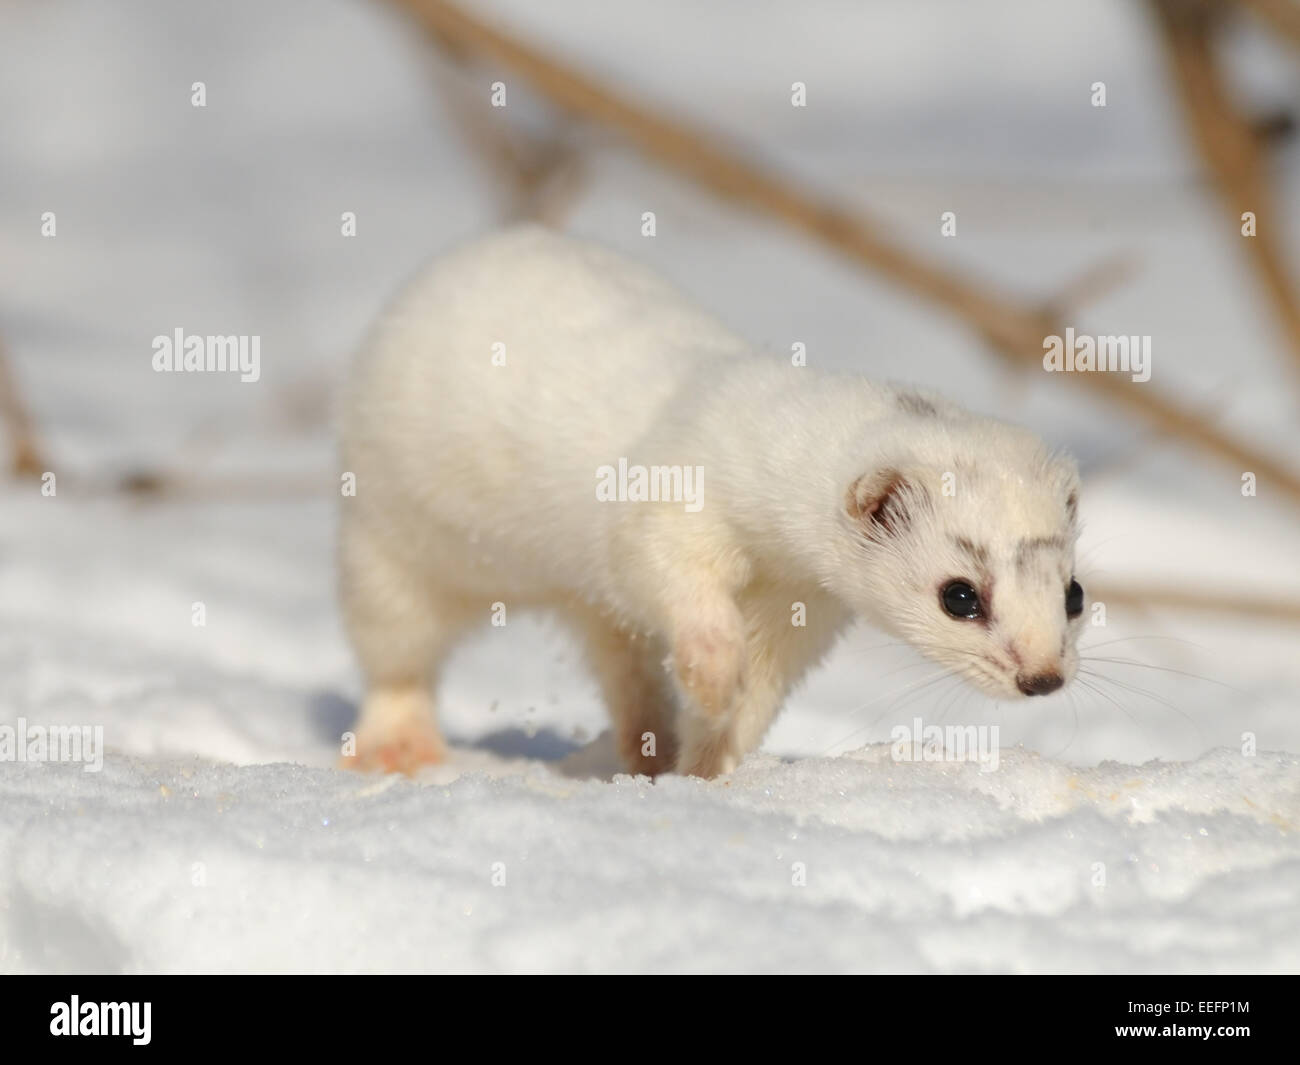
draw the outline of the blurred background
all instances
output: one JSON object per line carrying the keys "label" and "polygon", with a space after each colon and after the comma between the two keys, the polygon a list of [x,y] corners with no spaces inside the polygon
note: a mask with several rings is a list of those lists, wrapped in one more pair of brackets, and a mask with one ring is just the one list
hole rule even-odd
{"label": "blurred background", "polygon": [[[1294,4],[1264,0],[949,0],[637,2],[482,0],[453,7],[431,0],[0,0],[0,340],[10,473],[0,488],[0,717],[105,723],[110,747],[139,755],[191,753],[224,760],[332,762],[360,686],[334,608],[332,559],[337,483],[331,427],[336,382],[371,319],[423,260],[460,240],[525,216],[595,239],[649,262],[758,346],[782,356],[802,342],[809,362],[937,388],[972,408],[1029,425],[1080,458],[1086,483],[1080,577],[1107,606],[1106,623],[1085,633],[1092,674],[1062,697],[1002,706],[956,686],[913,692],[913,653],[857,631],[795,697],[766,743],[777,754],[839,752],[879,739],[915,715],[1000,724],[1003,738],[1075,762],[1191,757],[1254,732],[1261,749],[1298,749],[1300,332],[1294,279],[1300,245],[1300,156],[1292,129],[1300,100],[1300,38]],[[604,729],[603,712],[563,633],[536,619],[470,642],[452,663],[442,700],[449,736],[480,758],[569,756]],[[1041,372],[1041,339],[1048,325],[1152,339],[1153,377],[1139,386]],[[261,378],[153,372],[151,339],[175,331],[261,336]],[[1256,211],[1258,236],[1242,237],[1240,214]],[[809,226],[824,204],[839,205],[829,225]],[[1258,495],[1242,495],[1242,473],[1257,474]],[[956,235],[941,235],[943,213],[956,213]],[[499,81],[508,106],[489,105]]]}

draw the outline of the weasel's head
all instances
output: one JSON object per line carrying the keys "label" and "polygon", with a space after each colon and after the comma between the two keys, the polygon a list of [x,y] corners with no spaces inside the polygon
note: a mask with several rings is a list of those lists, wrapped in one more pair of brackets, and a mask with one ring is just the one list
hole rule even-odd
{"label": "weasel's head", "polygon": [[895,461],[882,461],[856,476],[842,491],[842,518],[849,538],[837,573],[832,578],[833,590],[862,614],[994,697],[1010,698],[1051,693],[1073,679],[1078,667],[1077,639],[1081,630],[1086,597],[1074,574],[1078,487],[1077,471],[1071,460],[1050,454],[1032,433],[999,423],[976,420],[957,426],[933,427],[920,447]]}

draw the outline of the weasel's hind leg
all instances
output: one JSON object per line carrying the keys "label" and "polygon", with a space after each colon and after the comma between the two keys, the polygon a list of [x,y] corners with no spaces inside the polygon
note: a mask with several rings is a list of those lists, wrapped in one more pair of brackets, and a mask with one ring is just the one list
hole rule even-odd
{"label": "weasel's hind leg", "polygon": [[445,761],[446,747],[437,723],[433,695],[439,668],[457,638],[465,631],[471,617],[465,604],[428,586],[388,557],[378,545],[345,529],[341,557],[341,596],[345,623],[366,678],[367,691],[356,728],[355,753],[343,757],[341,765],[351,769],[412,774],[423,766]]}
{"label": "weasel's hind leg", "polygon": [[575,619],[612,720],[620,760],[629,773],[652,776],[673,770],[678,755],[675,693],[664,663],[665,649],[658,639],[619,628],[606,618],[592,614]]}

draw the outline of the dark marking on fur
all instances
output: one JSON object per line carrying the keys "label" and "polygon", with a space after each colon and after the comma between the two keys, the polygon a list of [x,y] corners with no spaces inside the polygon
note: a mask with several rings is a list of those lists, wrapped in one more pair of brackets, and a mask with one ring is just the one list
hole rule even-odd
{"label": "dark marking on fur", "polygon": [[1060,536],[1046,536],[1042,537],[1027,538],[1020,540],[1017,546],[1015,562],[1018,567],[1026,566],[1035,553],[1041,550],[1049,550],[1064,551],[1066,547],[1066,540]]}
{"label": "dark marking on fur", "polygon": [[918,393],[907,391],[899,391],[896,395],[896,402],[900,409],[908,413],[921,417],[937,417],[939,412],[934,403]]}
{"label": "dark marking on fur", "polygon": [[965,552],[978,567],[986,567],[989,559],[989,552],[985,546],[976,544],[966,536],[954,536],[953,541],[959,549]]}
{"label": "dark marking on fur", "polygon": [[1078,498],[1077,491],[1072,490],[1067,497],[1066,504],[1067,511],[1071,525],[1075,524],[1077,520]]}

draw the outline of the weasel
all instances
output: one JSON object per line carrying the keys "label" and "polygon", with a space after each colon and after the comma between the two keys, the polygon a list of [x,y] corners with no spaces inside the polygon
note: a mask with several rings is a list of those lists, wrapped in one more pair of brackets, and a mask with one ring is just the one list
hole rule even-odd
{"label": "weasel", "polygon": [[1077,468],[1026,430],[968,412],[934,395],[764,357],[648,270],[605,249],[533,226],[500,232],[454,251],[425,269],[385,314],[353,365],[344,401],[341,455],[356,492],[343,498],[340,532],[340,595],[346,626],[368,683],[350,766],[409,772],[445,757],[432,701],[439,668],[457,638],[501,609],[549,608],[570,622],[583,643],[611,715],[619,753],[629,772],[653,775],[669,770],[706,777],[728,773],[759,744],[786,695],[854,617],[867,620],[997,698],[1047,695],[1075,676],[1084,593],[1073,576],[1078,490]]}

